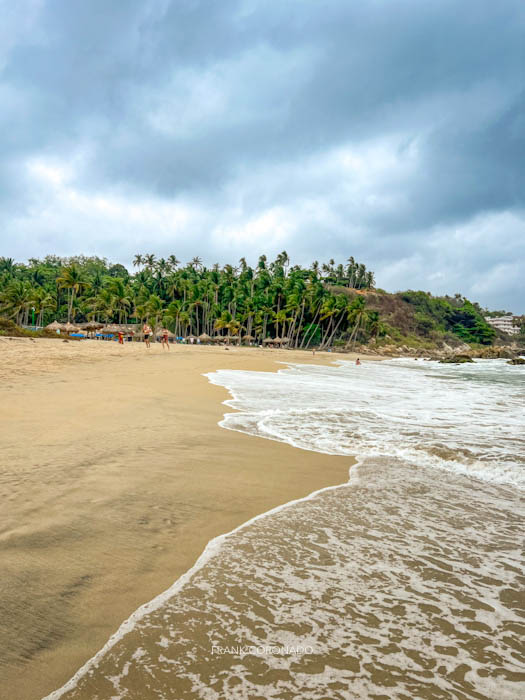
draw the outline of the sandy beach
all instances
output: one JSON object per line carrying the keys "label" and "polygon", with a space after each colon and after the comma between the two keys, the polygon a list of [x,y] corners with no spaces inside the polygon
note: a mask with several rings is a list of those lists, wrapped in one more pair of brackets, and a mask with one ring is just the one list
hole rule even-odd
{"label": "sandy beach", "polygon": [[209,540],[274,507],[328,485],[347,481],[350,458],[323,455],[221,429],[217,424],[227,408],[221,404],[229,396],[223,388],[211,385],[202,373],[220,369],[278,370],[281,362],[331,363],[339,357],[335,354],[237,348],[174,346],[168,354],[157,344],[148,351],[140,343],[67,342],[59,340],[1,340],[0,345],[2,393],[0,431],[1,456],[0,487],[3,505],[0,518],[1,580],[0,682],[3,696],[20,700],[37,700],[65,682],[91,656],[138,606],[158,595],[193,565]]}

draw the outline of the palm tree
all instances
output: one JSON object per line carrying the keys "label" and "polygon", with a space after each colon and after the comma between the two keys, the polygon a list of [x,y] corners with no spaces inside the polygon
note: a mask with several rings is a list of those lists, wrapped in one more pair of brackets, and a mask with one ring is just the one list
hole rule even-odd
{"label": "palm tree", "polygon": [[347,350],[350,346],[354,346],[359,328],[365,324],[368,319],[368,314],[365,308],[366,304],[365,298],[362,296],[357,296],[350,305],[348,311],[348,321],[354,325],[348,341],[345,347]]}
{"label": "palm tree", "polygon": [[200,257],[196,256],[188,263],[188,267],[193,270],[198,270],[202,268],[202,260]]}
{"label": "palm tree", "polygon": [[5,289],[2,295],[0,309],[7,312],[11,318],[14,318],[16,323],[20,325],[27,321],[29,309],[33,305],[34,292],[29,283],[19,280],[12,280]]}
{"label": "palm tree", "polygon": [[122,315],[127,316],[127,313],[132,305],[132,300],[124,282],[121,278],[109,278],[106,283],[106,287],[110,293],[113,307],[118,314],[118,322],[122,324]]}
{"label": "palm tree", "polygon": [[176,269],[180,263],[180,262],[174,254],[168,256],[168,261],[170,266],[172,270]]}
{"label": "palm tree", "polygon": [[68,291],[68,322],[71,322],[71,318],[74,300],[76,295],[81,293],[88,289],[90,285],[85,276],[84,271],[76,264],[74,263],[70,265],[62,268],[60,276],[56,280],[59,287],[64,288]]}
{"label": "palm tree", "polygon": [[35,292],[33,300],[35,311],[38,314],[37,319],[37,326],[44,326],[44,318],[46,311],[56,308],[56,299],[50,292],[43,288],[38,288]]}
{"label": "palm tree", "polygon": [[153,317],[154,319],[154,325],[155,331],[159,324],[159,319],[162,315],[164,305],[164,301],[157,295],[151,295],[148,300],[146,306],[147,313],[150,318]]}
{"label": "palm tree", "polygon": [[141,267],[144,263],[144,258],[142,254],[136,254],[133,259],[133,263],[132,263],[134,267]]}
{"label": "palm tree", "polygon": [[156,256],[153,254],[147,254],[143,256],[143,263],[147,268],[147,269],[151,271],[155,265],[156,260]]}

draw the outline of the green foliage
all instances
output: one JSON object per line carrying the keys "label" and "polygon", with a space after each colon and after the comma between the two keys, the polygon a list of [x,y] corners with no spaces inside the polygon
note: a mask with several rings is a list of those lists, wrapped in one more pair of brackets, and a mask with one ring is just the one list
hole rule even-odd
{"label": "green foliage", "polygon": [[457,295],[453,298],[449,297],[434,297],[428,293],[420,291],[408,291],[399,294],[400,298],[415,308],[414,318],[416,323],[416,329],[421,335],[428,336],[432,330],[450,331],[467,343],[490,344],[496,335],[494,329],[486,323],[477,305]]}
{"label": "green foliage", "polygon": [[308,342],[310,346],[318,346],[321,341],[321,329],[319,325],[311,323],[306,325],[303,330],[303,339]]}
{"label": "green foliage", "polygon": [[154,325],[165,324],[178,335],[195,334],[250,335],[261,341],[265,338],[278,336],[288,338],[290,347],[337,346],[351,347],[370,341],[404,343],[431,343],[451,333],[459,340],[487,344],[494,338],[494,330],[484,322],[481,308],[461,297],[435,297],[425,292],[409,291],[394,295],[374,289],[374,274],[351,257],[344,263],[314,261],[309,268],[293,265],[285,250],[272,261],[262,254],[254,268],[242,257],[237,266],[215,264],[208,268],[198,256],[183,265],[174,254],[160,259],[152,254],[136,254],[132,272],[122,265],[93,256],[31,258],[26,265],[0,256],[0,312],[19,325],[29,325],[34,315],[36,325],[43,326],[54,320],[78,322],[92,320],[110,323],[147,322]]}

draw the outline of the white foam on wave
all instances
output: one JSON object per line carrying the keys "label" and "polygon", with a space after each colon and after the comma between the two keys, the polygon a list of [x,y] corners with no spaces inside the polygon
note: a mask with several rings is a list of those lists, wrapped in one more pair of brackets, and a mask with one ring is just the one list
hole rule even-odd
{"label": "white foam on wave", "polygon": [[285,442],[297,447],[332,454],[378,457],[389,455],[419,466],[436,467],[493,482],[525,488],[525,451],[523,409],[525,402],[525,372],[519,367],[509,367],[503,360],[479,361],[471,365],[454,366],[413,360],[394,360],[357,366],[341,361],[337,366],[292,365],[276,374],[222,370],[207,375],[212,383],[226,387],[234,398],[224,402],[238,412],[224,415],[221,425],[226,428]]}

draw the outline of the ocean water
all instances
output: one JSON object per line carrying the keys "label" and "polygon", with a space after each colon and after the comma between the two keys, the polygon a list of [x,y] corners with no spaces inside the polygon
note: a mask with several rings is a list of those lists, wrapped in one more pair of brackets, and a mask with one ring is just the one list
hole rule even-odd
{"label": "ocean water", "polygon": [[135,613],[99,653],[63,688],[48,698],[137,699],[316,699],[461,699],[517,700],[525,697],[525,574],[524,570],[525,478],[525,369],[496,360],[456,366],[413,360],[396,360],[332,366],[293,365],[275,373],[221,371],[208,375],[211,382],[226,387],[232,396],[222,427],[285,442],[306,449],[359,457],[347,484],[323,490],[256,519],[230,534],[214,540],[192,570],[169,590]]}

